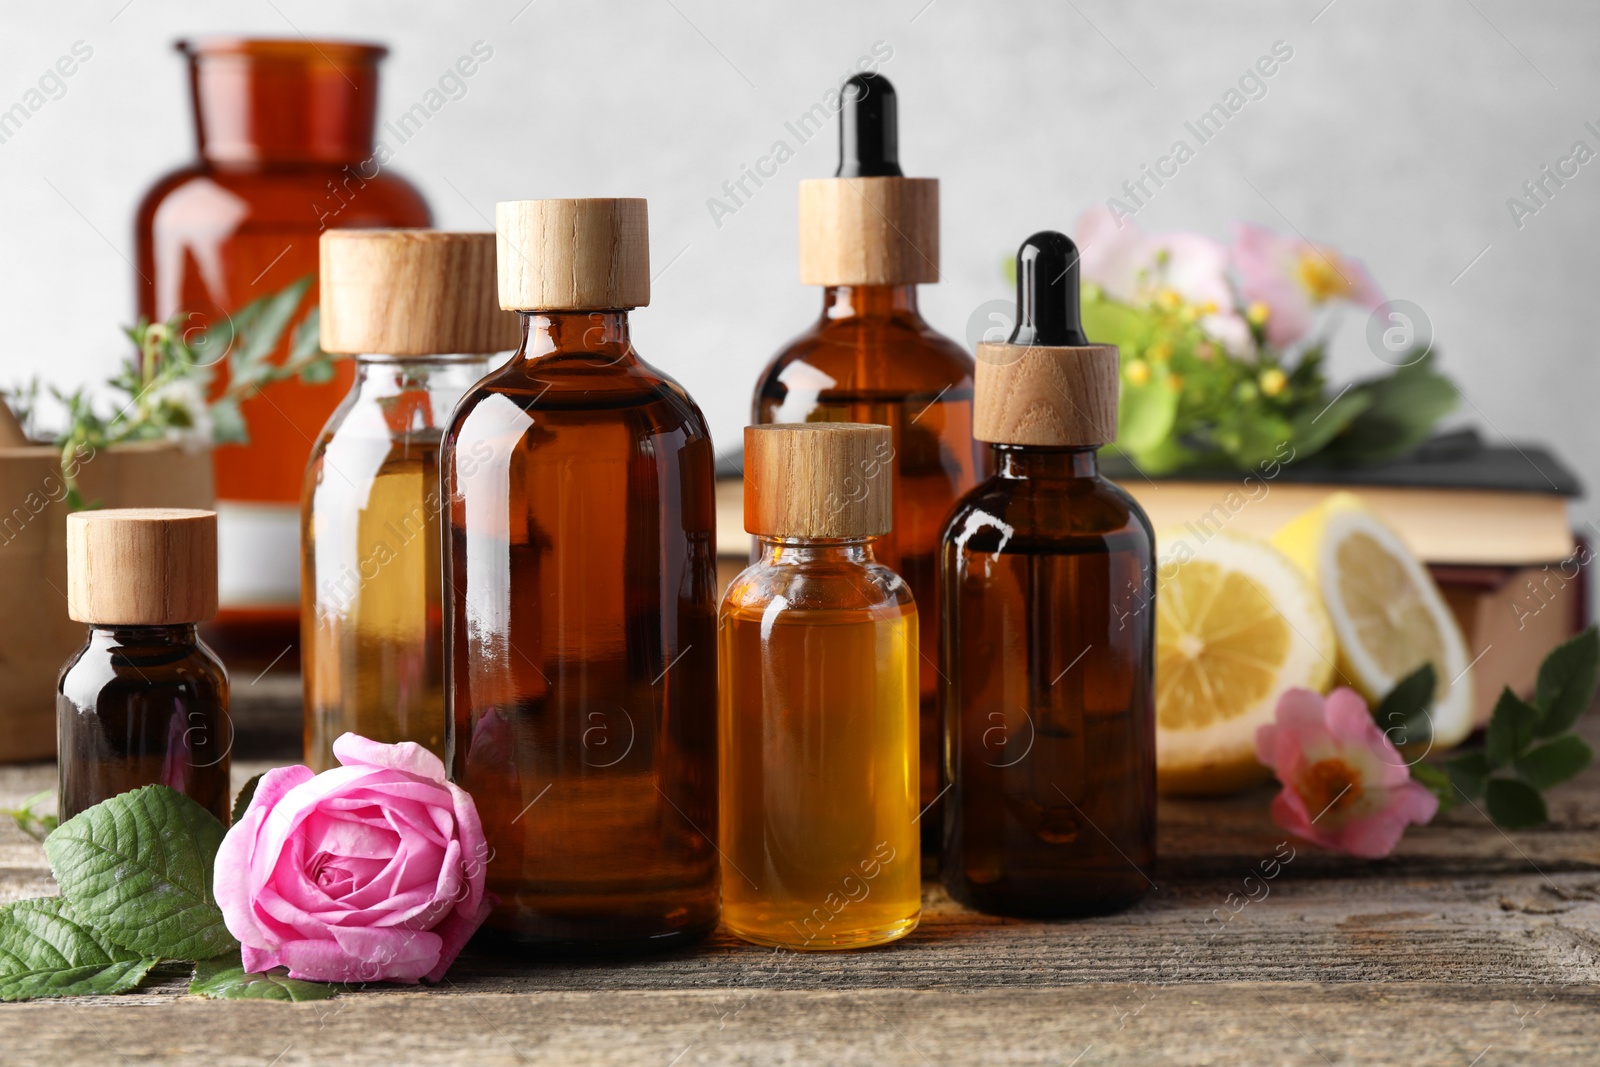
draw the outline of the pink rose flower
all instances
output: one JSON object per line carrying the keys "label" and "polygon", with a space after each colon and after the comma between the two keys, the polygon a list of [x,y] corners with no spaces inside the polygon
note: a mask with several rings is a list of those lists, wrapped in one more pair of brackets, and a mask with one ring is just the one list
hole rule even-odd
{"label": "pink rose flower", "polygon": [[1422,785],[1411,780],[1409,766],[1373,720],[1364,700],[1351,689],[1340,687],[1326,698],[1302,687],[1289,690],[1278,701],[1275,724],[1261,725],[1256,734],[1257,759],[1273,769],[1283,788],[1270,807],[1275,823],[1293,834],[1328,848],[1368,859],[1389,855],[1408,825],[1427,823],[1437,811],[1439,799]]}
{"label": "pink rose flower", "polygon": [[264,774],[246,811],[228,832],[215,859],[214,895],[231,933],[241,942],[244,970],[254,973],[285,965],[293,978],[342,982],[439,980],[488,914],[495,900],[484,892],[488,851],[475,803],[465,791],[446,781],[443,761],[412,741],[386,746],[347,732],[334,742],[333,752],[343,766],[315,775],[305,766],[280,767]]}
{"label": "pink rose flower", "polygon": [[1102,205],[1086,210],[1078,220],[1075,236],[1080,251],[1082,279],[1097,285],[1115,300],[1139,306],[1149,303],[1161,288],[1169,288],[1190,305],[1214,308],[1198,320],[1201,328],[1231,351],[1246,355],[1252,347],[1248,325],[1238,312],[1228,276],[1229,259],[1227,247],[1212,239],[1196,233],[1147,234],[1130,220],[1118,217]]}
{"label": "pink rose flower", "polygon": [[1267,342],[1275,348],[1284,348],[1302,339],[1310,330],[1316,308],[1339,300],[1370,310],[1384,303],[1384,296],[1361,263],[1324,246],[1280,235],[1264,227],[1242,222],[1235,224],[1232,258],[1244,302],[1264,304],[1270,311],[1264,326]]}

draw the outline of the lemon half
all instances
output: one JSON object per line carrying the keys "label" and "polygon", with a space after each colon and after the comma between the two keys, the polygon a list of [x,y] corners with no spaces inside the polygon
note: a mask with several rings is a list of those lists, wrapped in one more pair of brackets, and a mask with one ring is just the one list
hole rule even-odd
{"label": "lemon half", "polygon": [[1255,734],[1258,727],[1273,720],[1279,695],[1294,686],[1324,691],[1332,678],[1336,649],[1333,627],[1315,589],[1290,558],[1263,540],[1220,532],[1204,540],[1185,535],[1159,539],[1156,688],[1158,789],[1167,794],[1212,794],[1232,791],[1263,781],[1270,773],[1255,760]]}
{"label": "lemon half", "polygon": [[1353,494],[1341,491],[1281,529],[1273,539],[1315,583],[1327,608],[1339,643],[1338,668],[1341,684],[1349,684],[1373,704],[1382,699],[1396,683],[1427,661],[1435,665],[1436,687],[1432,720],[1434,749],[1453,747],[1471,733],[1474,703],[1470,658],[1462,633],[1430,574],[1398,535]]}

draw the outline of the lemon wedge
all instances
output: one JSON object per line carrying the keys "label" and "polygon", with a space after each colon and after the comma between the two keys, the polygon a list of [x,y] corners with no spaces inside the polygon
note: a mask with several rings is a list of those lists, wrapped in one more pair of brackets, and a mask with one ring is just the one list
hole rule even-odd
{"label": "lemon wedge", "polygon": [[1324,691],[1332,678],[1336,646],[1333,628],[1313,585],[1286,555],[1263,540],[1222,532],[1203,540],[1187,534],[1159,539],[1156,681],[1158,789],[1167,794],[1214,794],[1237,790],[1264,780],[1270,773],[1255,760],[1256,728],[1273,720],[1278,697],[1292,686]]}
{"label": "lemon wedge", "polygon": [[1282,528],[1273,540],[1314,582],[1325,604],[1337,638],[1339,683],[1350,685],[1375,704],[1400,680],[1426,662],[1433,663],[1436,679],[1435,706],[1432,713],[1432,744],[1435,749],[1452,747],[1462,741],[1472,729],[1473,688],[1468,651],[1458,624],[1424,565],[1412,554],[1398,534],[1351,493],[1339,492]]}

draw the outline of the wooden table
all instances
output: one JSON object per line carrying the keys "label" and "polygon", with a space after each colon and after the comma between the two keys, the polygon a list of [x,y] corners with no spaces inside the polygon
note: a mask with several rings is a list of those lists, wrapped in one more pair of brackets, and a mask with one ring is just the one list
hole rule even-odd
{"label": "wooden table", "polygon": [[[381,988],[311,1004],[206,1001],[186,995],[186,977],[173,972],[135,995],[0,1006],[0,1063],[408,1064],[791,1064],[1312,1064],[1374,1063],[1488,1065],[1595,1062],[1600,1044],[1600,768],[1550,794],[1553,824],[1536,832],[1504,834],[1468,805],[1410,831],[1391,859],[1363,863],[1302,846],[1262,889],[1261,863],[1288,852],[1267,815],[1268,790],[1223,800],[1163,802],[1153,891],[1141,905],[1114,918],[1052,923],[997,919],[965,911],[929,884],[922,926],[897,945],[859,953],[776,956],[720,934],[698,950],[626,964],[517,964],[469,953],[437,989]],[[0,826],[0,902],[54,892],[42,849],[7,823]],[[55,781],[53,766],[0,767],[0,805],[7,806]],[[258,761],[234,766],[239,781],[267,765]],[[1600,715],[1585,724],[1592,743],[1600,740]]]}

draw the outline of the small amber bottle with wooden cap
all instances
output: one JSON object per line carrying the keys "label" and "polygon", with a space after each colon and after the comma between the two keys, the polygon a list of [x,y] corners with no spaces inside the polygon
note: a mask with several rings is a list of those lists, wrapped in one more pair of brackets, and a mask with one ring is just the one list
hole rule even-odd
{"label": "small amber bottle with wooden cap", "polygon": [[893,527],[893,432],[883,425],[805,423],[748,427],[745,432],[745,527],[759,538],[760,559],[732,582],[720,610],[721,854],[724,923],[734,934],[758,944],[812,950],[859,948],[895,940],[917,926],[921,906],[918,777],[918,613],[908,585],[875,557],[875,543]]}
{"label": "small amber bottle with wooden cap", "polygon": [[461,399],[446,435],[442,464],[446,502],[448,757],[456,782],[473,794],[491,849],[487,888],[500,899],[481,938],[550,955],[615,955],[672,948],[706,935],[719,917],[716,836],[716,613],[712,445],[702,413],[677,382],[639,358],[629,334],[629,310],[649,303],[648,215],[642,198],[501,202],[496,217],[500,305],[521,313],[524,331],[520,352]]}
{"label": "small amber bottle with wooden cap", "polygon": [[488,371],[490,354],[513,350],[521,338],[518,317],[497,306],[494,234],[401,230],[331,230],[321,236],[320,319],[322,348],[355,356],[356,383],[317,439],[306,472],[301,507],[301,617],[305,761],[318,772],[336,765],[331,743],[347,730],[384,743],[411,741],[444,755],[443,620],[439,454],[445,426],[460,396]]}
{"label": "small amber bottle with wooden cap", "polygon": [[228,679],[222,663],[198,638],[196,624],[213,618],[217,610],[216,514],[208,510],[118,509],[75,513],[67,516],[68,610],[71,619],[89,624],[88,640],[63,668],[57,686],[59,789],[58,815],[63,821],[112,796],[146,785],[162,784],[188,795],[226,824],[230,809],[229,777],[233,727],[228,716]]}
{"label": "small amber bottle with wooden cap", "polygon": [[1115,346],[1090,344],[1078,323],[1078,251],[1065,235],[1047,231],[1028,238],[1017,255],[1018,324],[1009,342],[978,346],[975,434],[994,448],[998,472],[963,498],[952,513],[943,538],[942,690],[949,778],[941,875],[953,898],[982,911],[1017,916],[1071,916],[1105,912],[1130,904],[1146,892],[1155,849],[1153,536],[1148,521],[1132,498],[1097,473],[1097,449],[1116,438],[1119,357]]}
{"label": "small amber bottle with wooden cap", "polygon": [[[917,285],[939,281],[939,180],[904,177],[898,158],[897,95],[886,77],[864,73],[845,82],[840,117],[840,162],[835,177],[800,182],[800,270],[802,283],[824,287],[821,319],[782,349],[763,372],[755,391],[752,422],[850,421],[890,425],[893,435],[894,525],[874,546],[881,562],[903,576],[929,624],[922,634],[919,683],[922,802],[930,805],[939,797],[936,641],[938,547],[944,521],[956,499],[987,473],[988,453],[971,438],[973,359],[961,345],[937,332],[918,312]],[[937,806],[922,823],[924,855],[931,862],[937,853]]]}

